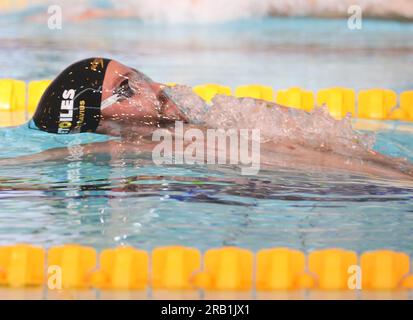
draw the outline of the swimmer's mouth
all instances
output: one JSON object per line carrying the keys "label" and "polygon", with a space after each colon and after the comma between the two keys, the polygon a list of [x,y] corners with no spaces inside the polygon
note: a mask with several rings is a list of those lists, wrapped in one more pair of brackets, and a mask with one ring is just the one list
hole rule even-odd
{"label": "swimmer's mouth", "polygon": [[175,119],[165,118],[161,118],[158,123],[159,127],[164,128],[169,128],[175,125],[175,122],[179,120]]}
{"label": "swimmer's mouth", "polygon": [[[159,102],[161,106],[160,111],[160,126],[163,127],[168,127],[175,123],[176,121],[180,121],[185,123],[189,123],[189,122],[186,116],[181,112],[176,104],[166,93],[161,90],[157,97]],[[166,115],[166,108],[172,108],[176,109],[177,113],[171,116],[170,115]]]}

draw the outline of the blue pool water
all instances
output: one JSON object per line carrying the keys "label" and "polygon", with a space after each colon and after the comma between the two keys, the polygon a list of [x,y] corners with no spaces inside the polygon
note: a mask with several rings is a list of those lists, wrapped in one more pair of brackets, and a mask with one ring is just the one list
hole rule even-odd
{"label": "blue pool water", "polygon": [[[147,249],[162,245],[177,244],[193,246],[204,249],[216,246],[235,245],[257,250],[264,247],[287,246],[307,251],[317,248],[339,247],[362,251],[370,249],[387,248],[413,253],[413,185],[401,185],[396,181],[361,177],[347,174],[299,172],[273,169],[252,177],[241,177],[238,172],[228,167],[179,166],[157,167],[138,157],[126,157],[118,162],[102,156],[96,160],[48,162],[19,166],[0,166],[0,244],[28,242],[47,246],[73,242],[100,248],[128,244]],[[0,76],[28,80],[51,78],[69,63],[88,56],[101,55],[112,57],[138,68],[159,81],[174,81],[191,85],[208,82],[216,82],[233,86],[249,83],[262,83],[278,88],[300,86],[315,90],[332,86],[346,86],[354,88],[383,87],[400,91],[413,88],[413,25],[393,22],[366,21],[362,31],[350,31],[342,20],[279,19],[235,22],[217,25],[185,26],[156,25],[133,21],[91,21],[74,24],[67,22],[62,31],[50,31],[43,23],[28,23],[22,16],[2,17],[0,24]],[[51,135],[21,127],[0,129],[0,158],[31,154],[50,148],[106,140],[103,136],[89,134],[67,137]],[[397,126],[413,127],[406,124],[395,124],[396,129],[377,131],[376,149],[390,155],[406,157],[413,161],[413,134],[405,130],[397,130]]]}

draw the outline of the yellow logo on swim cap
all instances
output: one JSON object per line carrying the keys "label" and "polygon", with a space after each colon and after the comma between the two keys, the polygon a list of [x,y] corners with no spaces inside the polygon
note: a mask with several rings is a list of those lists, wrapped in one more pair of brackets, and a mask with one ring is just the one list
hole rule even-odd
{"label": "yellow logo on swim cap", "polygon": [[72,125],[72,123],[70,122],[64,121],[59,123],[59,128],[66,129],[71,127]]}
{"label": "yellow logo on swim cap", "polygon": [[81,127],[83,125],[85,118],[86,103],[85,100],[81,100],[79,103],[79,116],[75,129],[77,129]]}
{"label": "yellow logo on swim cap", "polygon": [[97,71],[98,66],[101,65],[99,66],[103,69],[104,67],[104,63],[102,58],[98,58],[94,59],[91,63],[91,70],[93,71]]}

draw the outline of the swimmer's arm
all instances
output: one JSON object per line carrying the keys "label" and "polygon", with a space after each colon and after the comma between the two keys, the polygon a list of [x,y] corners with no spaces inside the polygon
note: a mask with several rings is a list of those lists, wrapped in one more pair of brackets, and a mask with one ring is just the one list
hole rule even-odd
{"label": "swimmer's arm", "polygon": [[406,180],[413,180],[413,165],[408,161],[387,156],[373,151],[361,158],[354,158],[327,151],[323,152],[297,145],[291,144],[277,144],[271,142],[261,145],[261,163],[281,167],[303,169],[319,167],[329,169],[343,171],[350,173],[358,173],[362,175],[367,175],[386,178],[390,178]]}
{"label": "swimmer's arm", "polygon": [[[413,176],[413,167],[411,163],[374,152],[363,159],[354,159],[329,152],[321,152],[296,145],[287,145],[271,143],[266,143],[261,146],[261,164],[280,167],[293,168],[311,168],[318,167],[343,170],[349,172],[406,180],[412,180]],[[63,148],[50,149],[37,154],[7,159],[0,159],[0,165],[20,165],[53,161],[69,161],[84,160],[93,161],[93,157],[97,157],[102,154],[110,155],[111,159],[115,159],[122,158],[126,153],[134,154],[152,151],[154,144],[149,143],[137,144],[126,143],[119,141],[108,141],[81,145],[81,155],[79,158],[79,149],[73,155],[73,149]]]}
{"label": "swimmer's arm", "polygon": [[51,149],[35,154],[13,158],[0,159],[0,165],[19,165],[44,162],[49,161],[60,161],[69,160],[74,157],[78,157],[81,159],[92,157],[101,154],[109,154],[114,156],[119,155],[120,152],[128,152],[137,148],[132,148],[128,145],[117,141],[108,141],[104,142],[100,142],[82,145],[78,145],[75,156],[73,149],[65,148],[57,148]]}

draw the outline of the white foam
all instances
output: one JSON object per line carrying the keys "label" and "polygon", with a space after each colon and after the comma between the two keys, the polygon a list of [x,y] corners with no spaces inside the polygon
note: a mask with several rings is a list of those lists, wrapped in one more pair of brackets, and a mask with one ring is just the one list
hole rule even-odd
{"label": "white foam", "polygon": [[283,143],[289,142],[324,151],[333,151],[342,155],[360,156],[365,155],[367,151],[372,149],[375,142],[374,135],[360,133],[352,129],[350,116],[339,121],[330,116],[326,107],[316,108],[311,112],[290,108],[285,108],[259,100],[222,95],[217,95],[211,100],[213,105],[209,106],[188,87],[179,85],[169,89],[167,93],[193,123],[203,123],[209,127],[227,130],[232,128],[241,129],[260,129],[262,143],[268,142]]}
{"label": "white foam", "polygon": [[374,136],[360,133],[352,129],[350,118],[346,118],[340,121],[336,120],[329,115],[327,108],[316,108],[311,112],[290,108],[279,107],[260,101],[249,98],[239,98],[222,95],[217,95],[212,99],[213,105],[205,117],[205,121],[207,125],[226,129],[231,128],[260,129],[261,133],[261,142],[266,142],[271,141],[277,143],[291,142],[319,150],[328,151],[333,151],[340,154],[356,156],[364,154],[373,147],[375,140]]}
{"label": "white foam", "polygon": [[207,104],[197,95],[193,91],[191,87],[183,85],[175,85],[175,86],[164,89],[164,91],[169,97],[187,117],[191,120],[192,123],[203,123],[205,115],[208,109]]}

